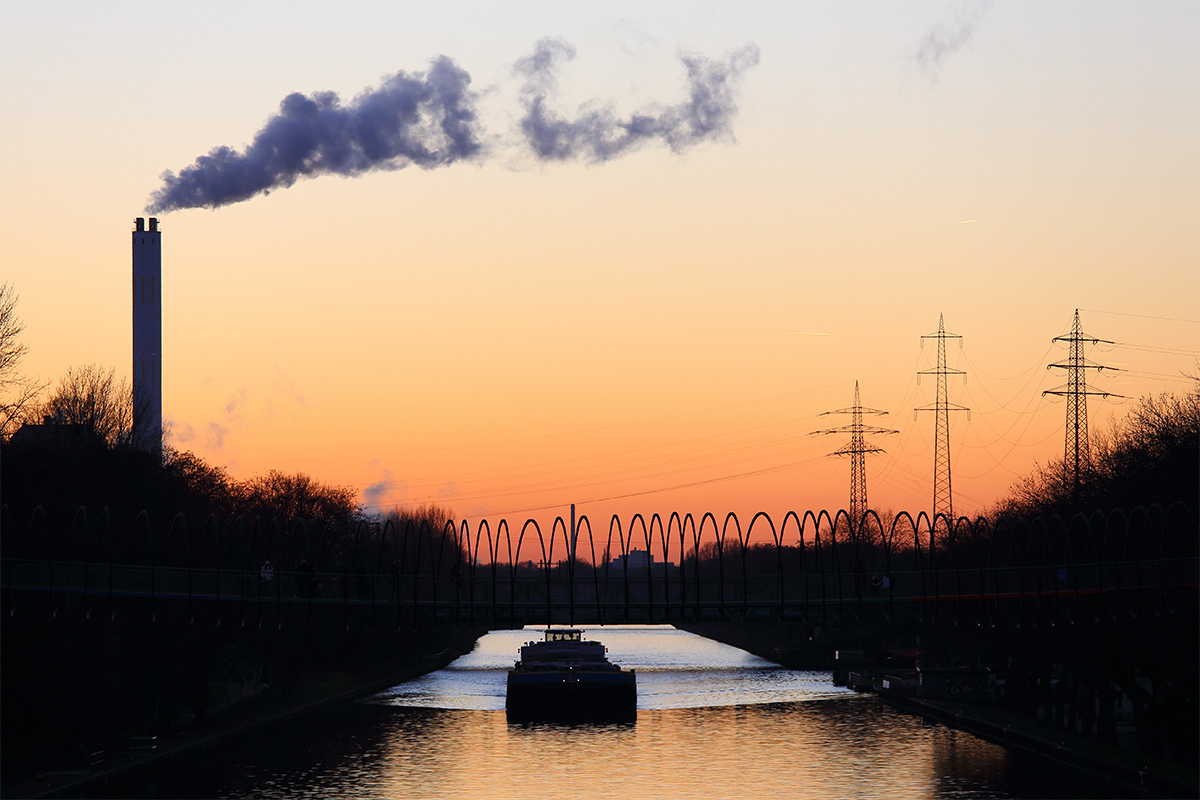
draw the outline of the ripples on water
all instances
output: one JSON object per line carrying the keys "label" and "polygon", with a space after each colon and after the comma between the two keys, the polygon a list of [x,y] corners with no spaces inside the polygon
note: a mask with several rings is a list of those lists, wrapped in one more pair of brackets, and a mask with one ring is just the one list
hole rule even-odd
{"label": "ripples on water", "polygon": [[873,696],[856,694],[832,685],[829,673],[789,671],[738,649],[664,626],[586,628],[585,636],[607,644],[611,660],[638,671],[639,711],[637,723],[606,725],[508,725],[503,711],[506,674],[523,642],[542,637],[538,630],[490,632],[473,651],[441,671],[390,689],[369,701],[211,757],[201,765],[171,771],[135,793],[146,797],[373,798],[612,798],[646,800],[657,798],[980,798],[1098,796],[1068,779],[1044,774],[1045,762],[1016,759],[1001,747],[887,708]]}
{"label": "ripples on water", "polygon": [[[667,626],[604,626],[585,630],[585,637],[601,641],[607,646],[609,660],[638,672],[638,710],[686,708],[789,702],[853,696],[854,692],[831,685],[828,673],[789,671],[748,652]],[[480,640],[473,652],[458,659],[445,669],[397,687],[374,698],[373,702],[413,707],[504,710],[507,671],[512,667],[522,643],[541,638],[541,629],[532,629],[491,632]]]}

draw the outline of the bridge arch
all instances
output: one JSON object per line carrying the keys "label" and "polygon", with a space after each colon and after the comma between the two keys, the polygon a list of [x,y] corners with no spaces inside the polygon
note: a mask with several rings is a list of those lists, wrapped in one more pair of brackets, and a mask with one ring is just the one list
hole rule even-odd
{"label": "bridge arch", "polygon": [[[569,617],[573,623],[574,616],[573,597],[573,584],[574,568],[571,556],[570,536],[567,523],[560,514],[555,517],[551,530],[548,549],[543,543],[543,557],[546,586],[547,616],[547,625],[552,620],[551,609],[553,599],[551,579],[553,570],[556,568],[553,561],[553,548],[557,533],[561,529],[564,542],[564,549],[567,555],[568,595]],[[539,542],[541,537],[539,528]]]}
{"label": "bridge arch", "polygon": [[781,540],[781,536],[769,514],[761,510],[753,516],[747,530],[747,541],[752,537],[753,529],[760,518],[765,519],[771,533],[775,558],[777,583],[776,587],[779,597],[779,618],[781,622],[784,617],[784,589]]}
{"label": "bridge arch", "polygon": [[[806,622],[809,617],[809,607],[808,580],[806,572],[805,551],[803,536],[804,529],[799,515],[794,511],[787,511],[780,527],[779,537],[781,541],[785,541],[788,522],[792,520],[796,529],[797,543],[797,560],[800,579],[804,589],[802,609],[802,617]],[[781,605],[786,601],[781,589]]]}
{"label": "bridge arch", "polygon": [[641,514],[637,513],[630,520],[628,530],[628,550],[624,552],[623,568],[622,570],[626,619],[630,618],[629,613],[631,594],[629,581],[631,569],[628,557],[633,551],[634,531],[635,524],[640,526],[643,540],[647,547],[647,587],[649,612],[652,620],[652,601],[653,587],[651,578],[650,555],[650,544],[652,531]]}
{"label": "bridge arch", "polygon": [[[48,560],[51,556],[49,545],[49,525],[46,511],[43,505],[37,505],[31,513],[29,522],[26,528],[26,534],[22,553],[28,558],[32,559],[37,558],[36,545],[40,543],[41,557]],[[35,525],[41,530],[40,535],[35,537],[34,532]]]}
{"label": "bridge arch", "polygon": [[[720,537],[718,523],[714,513],[709,511],[702,515],[699,527],[695,529],[694,539],[696,548],[695,571],[697,585],[695,598],[695,611],[696,619],[700,619],[704,584],[702,580],[701,564],[703,553],[702,549],[703,545],[704,533],[707,527],[711,526],[714,540],[713,547],[713,552],[718,553],[718,574],[724,574],[720,554],[720,547],[717,541]],[[718,584],[718,591],[723,591]]]}
{"label": "bridge arch", "polygon": [[512,590],[509,596],[515,600],[517,572],[521,555],[521,549],[526,532],[531,525],[534,529],[541,540],[541,531],[536,520],[528,519],[522,526],[518,535],[515,558],[511,563],[511,580]]}
{"label": "bridge arch", "polygon": [[1031,601],[1028,596],[1028,590],[1033,584],[1026,576],[1028,566],[1033,560],[1033,531],[1029,520],[1019,519],[1012,526],[1010,540],[1009,578],[1007,585],[1011,593],[1015,587],[1016,602],[1012,604],[1014,625],[1018,628],[1029,627],[1028,620]]}
{"label": "bridge arch", "polygon": [[1153,564],[1154,579],[1161,586],[1158,591],[1150,592],[1148,596],[1150,608],[1155,617],[1161,617],[1165,609],[1165,596],[1161,588],[1164,569],[1164,557],[1166,550],[1167,528],[1165,511],[1156,502],[1146,509],[1149,530],[1153,532],[1147,539],[1150,549],[1147,560]]}
{"label": "bridge arch", "polygon": [[[1077,512],[1072,517],[1066,528],[1064,545],[1056,596],[1056,606],[1060,608],[1069,626],[1074,627],[1078,624],[1081,584],[1085,573],[1089,568],[1088,557],[1091,549],[1092,527],[1091,521],[1085,514]],[[1065,598],[1062,593],[1065,588],[1070,592]],[[1070,586],[1062,586],[1065,580]]]}
{"label": "bridge arch", "polygon": [[1126,613],[1135,620],[1141,613],[1142,609],[1138,607],[1138,599],[1142,597],[1142,570],[1140,564],[1146,557],[1148,548],[1145,543],[1148,536],[1149,518],[1144,506],[1137,506],[1129,513],[1125,544],[1125,563],[1132,562],[1131,575],[1132,592],[1126,594]]}
{"label": "bridge arch", "polygon": [[[812,564],[815,574],[819,576],[822,602],[819,611],[820,619],[825,621],[826,609],[823,599],[828,597],[827,584],[827,576],[828,570],[822,567],[822,553],[820,527],[820,516],[809,509],[804,513],[799,526],[800,530],[799,537],[800,544],[802,551],[804,546],[804,534],[809,523],[812,522],[813,552]],[[808,581],[805,581],[805,597],[806,619],[809,604]],[[820,514],[826,514],[823,510]]]}
{"label": "bridge arch", "polygon": [[668,546],[672,531],[677,531],[679,545],[678,570],[679,599],[681,616],[686,604],[685,579],[685,558],[684,531],[683,527],[684,519],[677,511],[673,511],[668,519],[664,535],[664,580],[665,584],[667,616],[670,617],[670,591]]}
{"label": "bridge arch", "polygon": [[[218,540],[220,526],[215,514],[210,513],[207,517],[194,555],[189,557],[187,574],[188,600],[187,614],[190,625],[195,625],[196,619],[194,600],[194,571],[197,567],[206,571],[210,568],[205,558],[208,553],[208,544],[211,538],[215,551],[219,545]],[[214,588],[219,597],[220,588],[218,579]]]}
{"label": "bridge arch", "polygon": [[580,529],[586,526],[588,535],[589,553],[593,586],[593,598],[596,608],[597,619],[603,622],[603,608],[600,600],[599,581],[599,567],[596,557],[594,536],[589,517],[582,513],[576,521],[576,540],[578,540]]}
{"label": "bridge arch", "polygon": [[1181,501],[1176,501],[1167,508],[1165,514],[1165,524],[1172,541],[1171,553],[1173,586],[1168,590],[1167,603],[1168,610],[1173,614],[1177,613],[1178,605],[1187,582],[1183,569],[1184,559],[1195,559],[1200,545],[1200,538],[1195,534],[1198,528],[1195,514]]}
{"label": "bridge arch", "polygon": [[519,560],[519,548],[520,536],[518,540],[518,549],[514,552],[512,542],[512,532],[506,518],[502,518],[497,526],[495,545],[494,558],[498,555],[500,542],[500,533],[504,533],[509,568],[508,572],[509,620],[514,619],[515,605],[515,587],[517,567]]}

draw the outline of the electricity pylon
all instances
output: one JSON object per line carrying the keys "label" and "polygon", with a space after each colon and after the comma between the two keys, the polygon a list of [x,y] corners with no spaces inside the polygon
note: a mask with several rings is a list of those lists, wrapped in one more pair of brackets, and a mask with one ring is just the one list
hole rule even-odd
{"label": "electricity pylon", "polygon": [[969,408],[948,402],[947,376],[951,374],[961,374],[966,382],[966,372],[946,367],[945,343],[947,339],[958,339],[961,348],[961,335],[945,333],[943,317],[940,313],[938,332],[921,336],[921,345],[923,349],[925,339],[937,339],[937,369],[918,371],[918,383],[922,374],[933,374],[937,376],[937,390],[935,404],[914,408],[914,421],[918,411],[935,411],[934,503],[933,501],[933,515],[944,514],[952,525],[953,519],[949,430],[949,411],[966,411],[970,419]]}
{"label": "electricity pylon", "polygon": [[1090,468],[1090,456],[1087,413],[1087,399],[1089,395],[1102,397],[1121,396],[1101,391],[1088,391],[1086,384],[1086,369],[1102,370],[1115,368],[1088,362],[1084,355],[1083,344],[1114,343],[1085,335],[1081,328],[1078,309],[1076,309],[1071,334],[1067,336],[1053,337],[1052,342],[1070,342],[1068,362],[1048,364],[1047,369],[1058,368],[1067,370],[1067,385],[1046,391],[1042,394],[1067,397],[1064,458],[1064,478],[1071,488],[1072,500],[1077,500],[1084,475]]}
{"label": "electricity pylon", "polygon": [[877,434],[894,434],[899,431],[872,426],[864,425],[862,419],[864,414],[885,415],[889,412],[861,407],[858,381],[855,385],[854,403],[852,407],[825,412],[820,415],[851,414],[851,425],[815,431],[812,434],[829,434],[850,433],[850,442],[828,455],[833,456],[849,456],[851,460],[851,482],[849,511],[851,531],[857,530],[868,508],[865,463],[865,455],[885,452],[880,448],[866,442],[865,436]]}

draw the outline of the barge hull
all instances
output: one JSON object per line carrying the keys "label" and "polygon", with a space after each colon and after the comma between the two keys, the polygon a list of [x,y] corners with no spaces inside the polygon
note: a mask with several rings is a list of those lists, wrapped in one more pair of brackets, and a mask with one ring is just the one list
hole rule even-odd
{"label": "barge hull", "polygon": [[510,673],[507,686],[506,711],[509,722],[635,722],[637,697],[635,678],[631,673],[591,673],[548,671],[533,673]]}

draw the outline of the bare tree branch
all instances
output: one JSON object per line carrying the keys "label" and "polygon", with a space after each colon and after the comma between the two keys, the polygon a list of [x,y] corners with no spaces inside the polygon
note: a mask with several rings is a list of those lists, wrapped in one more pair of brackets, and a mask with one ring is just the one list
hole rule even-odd
{"label": "bare tree branch", "polygon": [[39,395],[47,386],[46,382],[22,376],[19,372],[19,365],[29,348],[19,339],[26,326],[15,311],[19,298],[11,284],[0,285],[0,439],[7,441],[19,426],[28,419]]}

